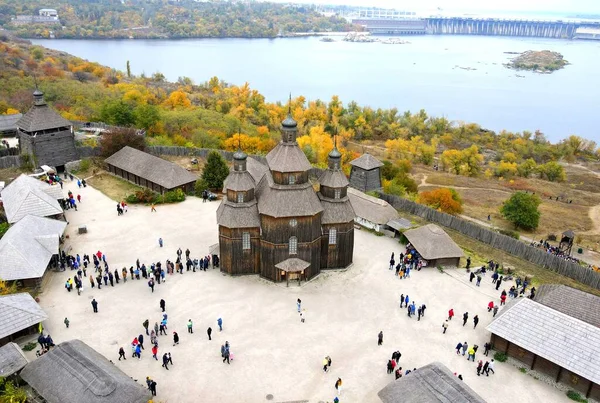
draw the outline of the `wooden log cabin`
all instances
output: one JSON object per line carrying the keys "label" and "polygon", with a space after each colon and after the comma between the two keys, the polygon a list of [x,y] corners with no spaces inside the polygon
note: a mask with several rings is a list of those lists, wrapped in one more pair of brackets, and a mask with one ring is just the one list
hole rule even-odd
{"label": "wooden log cabin", "polygon": [[297,143],[297,124],[290,115],[282,122],[282,140],[266,157],[267,165],[262,164],[241,151],[236,152],[233,157],[233,168],[224,183],[223,192],[226,196],[217,212],[217,221],[219,226],[220,270],[231,275],[256,274],[273,281],[307,280],[319,274],[322,269],[345,268],[352,264],[354,240],[354,212],[347,196],[348,181],[341,169],[341,154],[335,146],[329,155],[328,168],[319,179],[320,190],[316,192],[309,180],[310,163]]}

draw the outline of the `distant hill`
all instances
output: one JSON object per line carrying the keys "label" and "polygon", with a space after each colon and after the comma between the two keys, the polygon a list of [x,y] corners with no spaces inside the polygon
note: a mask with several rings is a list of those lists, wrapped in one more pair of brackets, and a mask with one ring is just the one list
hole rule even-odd
{"label": "distant hill", "polygon": [[[66,0],[33,0],[29,1],[17,0],[0,0],[0,25],[15,32],[19,36],[26,38],[47,38],[53,35],[57,38],[218,38],[234,37],[255,38],[268,38],[300,32],[323,31],[346,31],[359,28],[347,23],[344,19],[336,17],[326,17],[312,10],[310,6],[293,6],[273,3],[253,2],[200,2],[185,0],[174,2],[147,0]],[[11,23],[16,16],[40,14],[38,10],[49,7],[56,9],[60,23],[30,24],[17,24]]]}

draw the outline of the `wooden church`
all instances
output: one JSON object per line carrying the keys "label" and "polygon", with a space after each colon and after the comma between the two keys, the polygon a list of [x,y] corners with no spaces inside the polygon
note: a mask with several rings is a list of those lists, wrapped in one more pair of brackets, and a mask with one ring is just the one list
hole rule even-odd
{"label": "wooden church", "polygon": [[319,179],[319,192],[315,191],[309,180],[310,163],[297,143],[297,122],[288,114],[281,127],[282,136],[280,142],[266,157],[266,165],[248,156],[240,150],[233,155],[233,168],[224,183],[223,192],[226,196],[217,210],[217,220],[219,228],[220,270],[232,275],[257,274],[273,281],[307,280],[319,274],[322,269],[345,268],[352,264],[354,240],[354,212],[347,195],[348,181],[341,169],[341,154],[336,147],[329,153],[328,168]]}

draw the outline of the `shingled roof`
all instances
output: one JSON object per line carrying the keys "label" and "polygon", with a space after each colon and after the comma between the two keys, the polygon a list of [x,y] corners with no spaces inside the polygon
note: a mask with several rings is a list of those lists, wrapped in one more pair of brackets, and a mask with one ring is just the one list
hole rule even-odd
{"label": "shingled roof", "polygon": [[256,184],[252,175],[247,171],[237,171],[231,170],[224,182],[222,190],[225,194],[228,189],[230,190],[243,192],[244,191],[248,191],[255,188]]}
{"label": "shingled roof", "polygon": [[320,195],[319,197],[324,210],[322,218],[322,224],[332,224],[345,223],[353,221],[355,217],[355,213],[348,197],[343,199],[335,200],[324,198]]}
{"label": "shingled roof", "polygon": [[217,224],[229,228],[255,228],[260,227],[260,220],[256,200],[246,203],[235,203],[224,200],[217,209]]}
{"label": "shingled roof", "polygon": [[341,170],[336,170],[326,169],[321,175],[318,180],[320,185],[333,188],[341,188],[349,185],[349,181],[345,175]]}
{"label": "shingled roof", "polygon": [[568,315],[600,328],[600,297],[563,285],[544,284],[538,287],[536,291],[534,301]]}
{"label": "shingled roof", "polygon": [[4,296],[0,296],[0,339],[16,333],[31,326],[48,319],[48,316],[36,302],[29,293],[20,293]]}
{"label": "shingled roof", "polygon": [[398,213],[390,204],[385,201],[366,194],[358,190],[349,187],[347,190],[348,197],[356,216],[376,224],[383,225],[390,221],[399,217]]}
{"label": "shingled roof", "polygon": [[0,348],[0,377],[7,377],[21,370],[28,362],[21,348],[15,343],[11,342],[1,347]]}
{"label": "shingled roof", "polygon": [[528,298],[523,298],[505,308],[486,328],[490,332],[516,345],[558,365],[578,375],[600,385],[600,328],[594,326],[534,301]]}
{"label": "shingled roof", "polygon": [[270,172],[267,172],[259,184],[257,188],[258,209],[260,214],[264,214],[275,218],[284,217],[313,216],[324,210],[320,201],[310,183],[291,185],[279,185],[275,184]]}
{"label": "shingled roof", "polygon": [[56,189],[60,189],[59,185],[50,185],[37,179],[22,174],[2,190],[1,194],[8,222],[15,223],[27,215],[33,215],[43,217],[56,215],[64,213],[56,198]]}
{"label": "shingled roof", "polygon": [[31,133],[46,130],[72,126],[71,122],[65,119],[55,111],[47,105],[43,99],[43,93],[37,89],[34,93],[35,104],[15,123],[17,127],[22,130]]}
{"label": "shingled roof", "polygon": [[4,115],[0,115],[0,133],[7,132],[15,132],[17,129],[17,122],[23,115],[19,113],[18,114]]}
{"label": "shingled roof", "polygon": [[276,147],[267,154],[266,158],[270,170],[280,172],[302,172],[310,170],[312,167],[310,163],[302,150],[298,147],[297,143],[280,142]]}
{"label": "shingled roof", "polygon": [[406,231],[403,234],[425,260],[432,260],[446,258],[454,258],[463,256],[463,251],[442,228],[434,224],[429,224],[424,226]]}
{"label": "shingled roof", "polygon": [[377,159],[371,155],[366,153],[350,162],[349,164],[365,170],[369,170],[377,168],[385,165]]}
{"label": "shingled roof", "polygon": [[251,157],[247,157],[247,170],[252,176],[256,184],[258,184],[269,169],[266,165],[255,159]]}
{"label": "shingled roof", "polygon": [[27,383],[49,403],[147,403],[151,396],[148,390],[122,371],[118,367],[96,351],[80,340],[71,340],[60,344],[24,367],[20,375]]}
{"label": "shingled roof", "polygon": [[276,269],[282,270],[289,273],[292,272],[300,272],[310,267],[310,263],[298,258],[289,258],[275,265]]}
{"label": "shingled roof", "polygon": [[176,164],[155,156],[128,146],[126,146],[105,160],[106,163],[154,183],[166,189],[172,189],[196,181],[197,177],[183,168]]}
{"label": "shingled roof", "polygon": [[15,224],[11,226],[0,240],[0,279],[7,280],[17,280],[42,277],[53,255],[59,253],[59,241],[68,223],[62,221],[28,215]]}
{"label": "shingled roof", "polygon": [[416,403],[485,403],[485,400],[477,394],[465,383],[454,375],[449,369],[439,362],[435,362],[419,368],[401,378],[391,382],[377,393],[383,403],[401,403],[405,402]]}

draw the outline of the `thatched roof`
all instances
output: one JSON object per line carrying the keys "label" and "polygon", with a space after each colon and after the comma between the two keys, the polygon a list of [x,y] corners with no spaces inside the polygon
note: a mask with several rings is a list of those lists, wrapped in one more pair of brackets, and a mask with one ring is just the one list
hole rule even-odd
{"label": "thatched roof", "polygon": [[274,183],[270,172],[267,172],[257,187],[258,209],[260,214],[262,214],[277,218],[286,217],[313,216],[323,211],[320,201],[310,183],[306,183],[293,185],[279,185]]}
{"label": "thatched roof", "polygon": [[485,328],[490,332],[512,343],[595,383],[600,385],[600,328],[587,323],[534,301],[528,298],[521,298],[512,304],[505,307],[501,313]]}
{"label": "thatched roof", "polygon": [[410,220],[403,218],[399,218],[391,220],[386,224],[390,227],[398,231],[408,229],[412,227],[413,226]]}
{"label": "thatched roof", "polygon": [[72,340],[60,344],[48,352],[27,365],[21,372],[21,377],[49,403],[147,403],[151,398],[150,393],[146,388],[136,382],[123,372],[114,364],[86,344],[79,340]]}
{"label": "thatched roof", "polygon": [[347,178],[344,173],[340,170],[335,170],[327,169],[321,175],[318,180],[321,186],[324,186],[334,188],[340,188],[348,186],[349,182]]}
{"label": "thatched roof", "polygon": [[330,224],[347,223],[353,221],[355,217],[355,213],[348,197],[336,200],[332,199],[324,198],[319,194],[319,197],[324,210],[322,217],[322,224]]}
{"label": "thatched roof", "polygon": [[384,225],[388,222],[399,217],[398,213],[390,204],[383,200],[366,194],[354,188],[347,188],[348,196],[356,216],[375,224]]}
{"label": "thatched roof", "polygon": [[217,210],[217,224],[229,228],[255,228],[260,227],[260,220],[256,200],[246,203],[236,203],[230,202],[224,199],[221,203]]}
{"label": "thatched roof", "polygon": [[176,164],[155,156],[128,146],[126,146],[105,160],[107,164],[111,165],[161,186],[166,189],[172,189],[184,185],[195,182],[198,177]]}
{"label": "thatched roof", "polygon": [[280,172],[302,172],[310,170],[312,167],[304,153],[295,142],[280,142],[276,147],[267,154],[266,158],[270,170]]}
{"label": "thatched roof", "polygon": [[17,280],[42,277],[53,255],[58,254],[60,238],[64,232],[67,222],[29,215],[25,217],[11,227],[0,240],[0,279],[7,280]]}
{"label": "thatched roof", "polygon": [[47,315],[32,297],[29,293],[21,293],[3,296],[0,296],[0,339],[16,333],[31,326],[35,325],[47,319]]}
{"label": "thatched roof", "polygon": [[538,287],[536,291],[534,301],[565,314],[583,321],[587,323],[600,328],[600,297],[563,285],[544,284]]}
{"label": "thatched roof", "polygon": [[21,348],[15,343],[11,342],[1,347],[0,348],[0,377],[7,377],[21,370],[28,362]]}
{"label": "thatched roof", "polygon": [[367,170],[371,170],[385,165],[377,159],[371,155],[366,153],[361,156],[357,158],[350,162],[350,165]]}
{"label": "thatched roof", "polygon": [[39,131],[72,126],[72,123],[61,116],[44,102],[42,92],[37,89],[34,93],[34,98],[38,98],[41,100],[36,102],[16,123],[17,127],[22,130],[31,133]]}
{"label": "thatched roof", "polygon": [[485,403],[485,400],[477,394],[465,383],[454,375],[449,369],[439,362],[435,362],[422,367],[397,380],[391,382],[377,393],[383,403],[402,403],[406,402],[415,403]]}
{"label": "thatched roof", "polygon": [[442,228],[434,224],[429,224],[424,226],[406,231],[403,234],[422,257],[426,260],[432,260],[446,258],[454,258],[463,256],[463,251]]}
{"label": "thatched roof", "polygon": [[5,132],[13,132],[17,130],[17,126],[16,123],[23,115],[19,113],[18,114],[4,115],[0,115],[0,133]]}
{"label": "thatched roof", "polygon": [[53,216],[64,212],[57,201],[57,191],[61,192],[60,185],[50,185],[37,179],[22,174],[2,190],[1,194],[8,222],[13,223],[18,221],[26,215],[33,215],[41,217]]}
{"label": "thatched roof", "polygon": [[277,269],[287,272],[300,272],[310,267],[310,263],[298,258],[289,258],[275,265]]}

